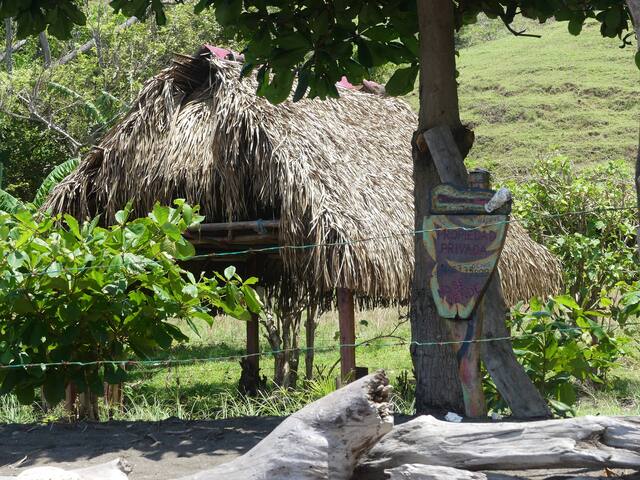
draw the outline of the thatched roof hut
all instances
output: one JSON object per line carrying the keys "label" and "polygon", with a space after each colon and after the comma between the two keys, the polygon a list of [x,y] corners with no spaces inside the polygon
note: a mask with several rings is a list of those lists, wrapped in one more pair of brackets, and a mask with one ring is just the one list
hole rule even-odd
{"label": "thatched roof hut", "polygon": [[[108,219],[129,200],[133,200],[136,214],[145,215],[156,201],[167,204],[174,198],[185,198],[189,203],[200,204],[207,223],[279,218],[279,229],[270,243],[288,245],[324,244],[310,249],[282,249],[269,256],[270,265],[263,264],[261,279],[280,295],[293,299],[311,295],[318,299],[327,298],[336,286],[347,287],[372,303],[407,300],[413,265],[413,189],[410,138],[417,122],[416,114],[401,100],[344,89],[339,100],[305,100],[274,105],[255,95],[256,83],[253,78],[239,79],[239,63],[203,56],[177,58],[172,65],[147,82],[130,112],[53,192],[46,206],[81,217],[101,213]],[[518,224],[512,223],[499,269],[508,303],[557,291],[561,278],[558,260],[545,248],[534,242]],[[216,248],[237,249],[238,244],[218,242]],[[239,259],[226,257],[231,264]]]}

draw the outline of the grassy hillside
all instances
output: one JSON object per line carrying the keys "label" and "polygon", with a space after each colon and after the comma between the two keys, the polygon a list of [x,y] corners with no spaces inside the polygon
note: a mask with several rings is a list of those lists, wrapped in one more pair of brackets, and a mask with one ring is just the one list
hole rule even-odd
{"label": "grassy hillside", "polygon": [[[494,22],[485,21],[462,34],[460,57],[458,61],[462,120],[474,124],[476,142],[469,159],[470,164],[488,167],[503,174],[523,174],[532,161],[555,151],[565,154],[580,166],[621,158],[628,159],[630,165],[637,147],[640,112],[640,76],[633,62],[633,47],[620,50],[618,41],[602,38],[595,24],[586,25],[581,35],[576,38],[568,34],[565,23],[555,23],[543,26],[527,25],[527,32],[542,34],[541,39],[512,36]],[[408,98],[417,107],[417,98],[415,94]]]}

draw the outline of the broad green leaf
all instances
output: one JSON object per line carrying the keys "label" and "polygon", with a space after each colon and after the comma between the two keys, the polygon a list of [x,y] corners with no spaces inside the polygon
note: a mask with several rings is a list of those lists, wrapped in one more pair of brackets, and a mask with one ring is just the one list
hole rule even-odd
{"label": "broad green leaf", "polygon": [[263,307],[262,302],[258,294],[255,290],[248,286],[242,286],[241,290],[244,296],[245,301],[249,310],[254,313],[260,313]]}
{"label": "broad green leaf", "polygon": [[271,103],[276,104],[280,103],[286,100],[290,94],[295,76],[294,72],[291,69],[285,68],[275,72],[271,81],[261,91],[262,96],[266,97]]}
{"label": "broad green leaf", "polygon": [[208,323],[207,324],[211,326],[214,322],[214,318],[210,315],[204,312],[200,311],[196,311],[191,314],[193,318],[197,318],[198,319],[203,320]]}
{"label": "broad green leaf", "polygon": [[413,65],[409,67],[396,70],[387,83],[385,87],[386,92],[390,95],[395,96],[408,94],[413,90],[419,69],[417,65]]}
{"label": "broad green leaf", "polygon": [[226,280],[230,280],[235,276],[236,272],[236,267],[234,266],[228,266],[224,271],[224,277]]}
{"label": "broad green leaf", "polygon": [[561,295],[554,298],[556,303],[563,305],[572,309],[576,310],[581,309],[575,300],[575,299],[568,295]]}
{"label": "broad green leaf", "polygon": [[160,226],[162,230],[171,240],[178,241],[182,239],[182,233],[180,229],[173,223],[166,222]]}
{"label": "broad green leaf", "polygon": [[236,22],[242,10],[242,0],[220,0],[215,2],[215,10],[216,18],[220,24],[224,26],[232,24]]}
{"label": "broad green leaf", "polygon": [[73,216],[66,214],[64,214],[64,218],[67,225],[69,229],[77,239],[82,239],[82,234],[81,236],[80,228],[78,222]]}
{"label": "broad green leaf", "polygon": [[65,380],[64,375],[55,371],[51,371],[46,374],[43,386],[43,392],[48,404],[53,406],[65,398]]}
{"label": "broad green leaf", "polygon": [[148,216],[153,220],[159,225],[163,225],[167,223],[169,216],[170,211],[169,207],[163,206],[156,204],[153,209],[153,211]]}
{"label": "broad green leaf", "polygon": [[79,164],[79,158],[72,158],[56,166],[47,176],[43,181],[36,193],[33,203],[36,208],[40,208],[45,202],[50,193],[56,185],[60,183],[76,169]]}
{"label": "broad green leaf", "polygon": [[299,72],[297,84],[292,99],[293,102],[297,102],[304,97],[309,87],[309,81],[310,73],[308,69],[304,69]]}
{"label": "broad green leaf", "polygon": [[197,298],[199,294],[198,287],[194,284],[186,284],[182,289],[182,293],[183,293],[192,297],[193,298]]}
{"label": "broad green leaf", "polygon": [[0,211],[2,211],[10,213],[14,213],[20,209],[24,208],[24,204],[18,199],[4,190],[0,189]]}

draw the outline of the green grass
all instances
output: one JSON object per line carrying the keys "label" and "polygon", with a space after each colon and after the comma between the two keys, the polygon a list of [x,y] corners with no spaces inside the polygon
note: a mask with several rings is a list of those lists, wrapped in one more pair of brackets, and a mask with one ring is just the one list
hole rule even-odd
{"label": "green grass", "polygon": [[[627,159],[631,164],[638,146],[640,75],[633,61],[634,47],[620,49],[618,40],[602,38],[595,23],[586,24],[581,35],[575,37],[568,34],[565,21],[541,26],[531,22],[523,22],[528,32],[542,35],[541,39],[512,36],[495,21],[482,20],[480,25],[462,32],[460,56],[458,60],[461,117],[463,122],[472,124],[476,134],[476,142],[468,158],[468,165],[489,168],[502,177],[521,176],[535,160],[555,152],[563,153],[582,167],[614,159]],[[418,98],[415,92],[407,98],[417,108]]]}
{"label": "green grass", "polygon": [[[275,387],[270,380],[273,375],[273,359],[267,356],[261,358],[261,372],[268,377],[269,388],[251,400],[237,394],[236,387],[241,372],[237,360],[211,361],[178,366],[139,367],[132,371],[132,377],[125,386],[125,409],[112,414],[114,419],[156,421],[172,417],[184,419],[219,419],[243,416],[277,416],[291,414],[310,402],[327,394],[335,389],[335,378],[339,375],[338,350],[333,349],[316,354],[316,364],[320,373],[313,382],[295,391],[288,391]],[[357,350],[357,365],[369,367],[370,372],[380,368],[385,369],[398,393],[406,386],[406,377],[412,379],[412,366],[408,346],[392,345],[410,337],[409,323],[402,321],[399,311],[392,309],[378,309],[356,313],[358,342],[385,335],[395,330],[393,338],[381,338]],[[608,390],[586,389],[576,407],[577,415],[600,414],[640,415],[640,359],[635,349],[630,355],[623,359],[613,373],[615,379]],[[242,322],[221,316],[212,327],[202,328],[200,338],[191,333],[191,344],[176,346],[160,358],[178,359],[223,357],[243,354],[245,346],[245,326]],[[28,423],[65,418],[60,407],[46,414],[38,407],[20,406],[13,396],[0,397],[0,423]],[[336,346],[337,314],[330,311],[321,318],[316,343],[317,348]],[[395,395],[396,411],[409,414],[413,412],[412,395]],[[260,338],[263,351],[270,350],[265,338]],[[299,372],[304,373],[304,358],[301,358]],[[102,418],[108,418],[108,413],[103,405]],[[304,334],[301,340],[304,346]]]}
{"label": "green grass", "polygon": [[640,415],[640,360],[637,353],[622,360],[619,367],[614,372],[616,377],[610,389],[605,391],[586,388],[576,407],[576,414],[581,415],[595,415],[599,414],[616,415]]}
{"label": "green grass", "polygon": [[[314,356],[318,380],[305,391],[286,395],[272,384],[274,370],[271,356],[263,356],[260,361],[261,374],[266,376],[268,385],[274,390],[249,403],[239,401],[234,392],[240,375],[240,366],[236,359],[202,362],[186,365],[166,367],[144,367],[136,370],[127,388],[128,407],[122,418],[152,420],[161,417],[175,416],[183,418],[224,418],[231,416],[258,414],[286,414],[294,411],[307,402],[320,397],[335,388],[335,379],[339,374],[339,350],[335,347],[338,343],[335,336],[338,328],[337,313],[329,312],[321,317],[316,337],[315,348],[321,350]],[[400,312],[394,308],[357,312],[357,343],[391,333],[397,324],[402,323],[395,331],[393,338],[379,338],[357,349],[357,365],[367,367],[372,371],[383,367],[393,381],[405,370],[411,371],[412,367],[408,346],[394,345],[411,336],[408,322],[402,320]],[[193,338],[189,344],[175,347],[164,356],[176,359],[200,358],[205,359],[242,355],[245,350],[245,323],[222,316],[212,327],[202,327],[200,338],[186,331]],[[269,343],[261,336],[261,347],[263,351],[270,351]],[[305,362],[302,354],[299,369],[300,375],[304,376]],[[303,330],[300,341],[303,348],[306,342]],[[402,409],[409,409],[410,405],[403,404]]]}

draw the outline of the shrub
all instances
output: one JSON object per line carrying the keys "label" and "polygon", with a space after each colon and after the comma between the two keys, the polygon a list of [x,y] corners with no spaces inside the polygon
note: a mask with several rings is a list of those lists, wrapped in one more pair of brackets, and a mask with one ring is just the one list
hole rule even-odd
{"label": "shrub", "polygon": [[[186,228],[203,220],[194,209],[179,199],[173,208],[157,205],[147,217],[129,220],[130,207],[116,213],[117,224],[107,228],[99,227],[99,217],[81,224],[70,215],[52,216],[21,210],[14,214],[0,213],[0,365],[0,395],[14,391],[21,403],[33,402],[35,387],[42,387],[47,402],[55,403],[64,397],[65,384],[74,383],[79,391],[102,395],[104,383],[121,383],[127,375],[123,367],[132,353],[143,359],[149,358],[157,350],[188,339],[175,323],[181,320],[197,331],[196,320],[213,323],[212,309],[221,309],[228,314],[241,319],[249,319],[249,310],[258,311],[260,307],[258,298],[250,286],[256,278],[242,282],[232,266],[216,278],[196,277],[177,262],[192,256],[195,249],[181,236]],[[20,367],[26,364],[42,364],[41,368]]]}
{"label": "shrub", "polygon": [[[602,296],[598,303],[598,309],[585,310],[569,295],[556,296],[543,303],[534,298],[527,307],[520,303],[511,311],[511,325],[514,336],[513,344],[515,353],[526,372],[543,396],[547,399],[556,413],[565,415],[572,412],[571,407],[576,401],[579,387],[588,384],[607,389],[611,383],[611,372],[619,358],[626,354],[625,348],[629,341],[625,327],[636,325],[628,320],[637,316],[640,311],[640,285],[619,284],[612,294]],[[506,407],[490,379],[486,375],[485,384],[488,403],[493,410],[501,410]]]}
{"label": "shrub", "polygon": [[620,281],[631,283],[638,275],[638,268],[635,259],[635,197],[633,193],[633,183],[624,162],[613,162],[588,170],[577,172],[566,157],[559,156],[537,163],[533,170],[534,179],[529,182],[510,185],[514,193],[514,217],[519,218],[535,240],[541,242],[561,258],[564,271],[566,290],[584,309],[594,308],[601,297],[601,290],[609,291]]}

